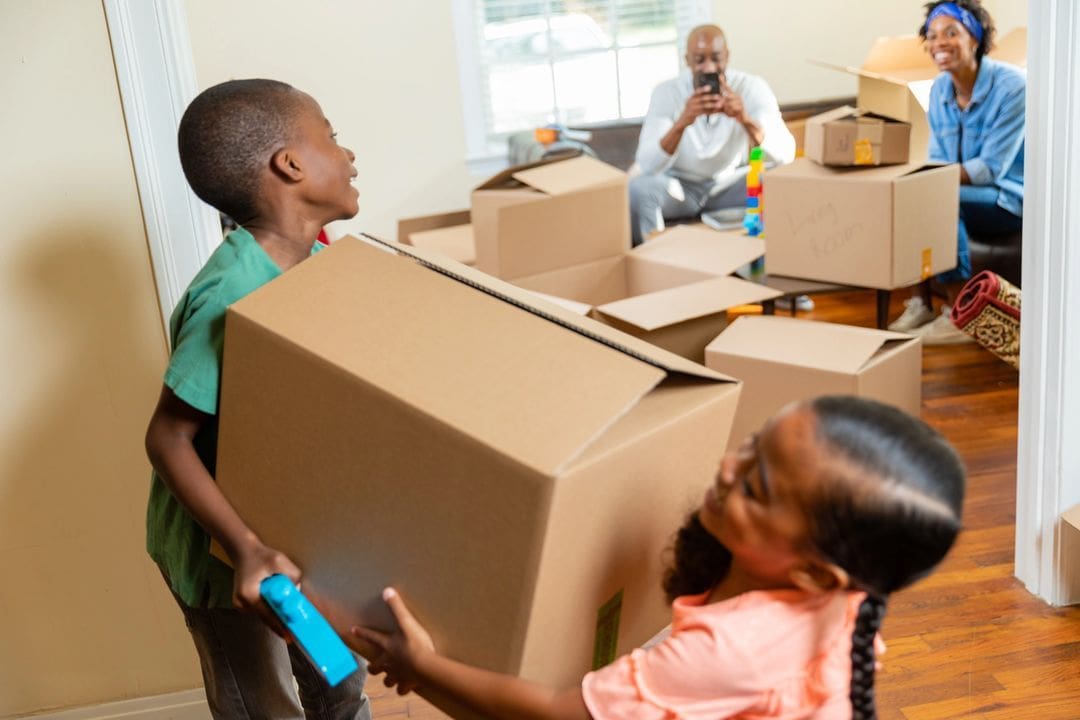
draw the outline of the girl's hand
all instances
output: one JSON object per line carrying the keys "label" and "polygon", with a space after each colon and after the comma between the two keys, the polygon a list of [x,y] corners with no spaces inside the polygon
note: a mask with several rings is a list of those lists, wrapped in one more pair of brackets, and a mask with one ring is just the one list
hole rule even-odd
{"label": "girl's hand", "polygon": [[285,575],[295,584],[299,585],[302,574],[299,568],[284,554],[256,540],[239,552],[235,558],[233,602],[237,608],[258,614],[273,631],[288,641],[289,636],[284,626],[262,599],[260,590],[262,581],[271,575],[279,573]]}
{"label": "girl's hand", "polygon": [[392,588],[386,588],[383,592],[383,598],[389,606],[398,624],[398,630],[390,634],[363,627],[353,627],[350,632],[355,638],[377,648],[374,656],[369,659],[368,670],[374,674],[387,673],[383,683],[388,687],[397,686],[398,694],[403,695],[416,689],[420,684],[419,666],[427,656],[435,654],[435,648],[430,636],[410,612],[399,594]]}

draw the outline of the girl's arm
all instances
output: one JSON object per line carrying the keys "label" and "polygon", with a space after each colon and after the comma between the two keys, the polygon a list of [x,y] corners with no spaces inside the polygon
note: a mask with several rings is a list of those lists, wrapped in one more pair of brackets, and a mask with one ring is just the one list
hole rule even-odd
{"label": "girl's arm", "polygon": [[557,691],[514,677],[480,669],[438,655],[428,634],[406,607],[401,597],[390,587],[383,594],[400,628],[391,635],[366,628],[353,627],[352,635],[370,646],[357,648],[369,656],[369,671],[376,674],[387,673],[383,683],[390,687],[397,686],[400,695],[414,689],[445,711],[453,712],[455,703],[492,718],[509,718],[525,720],[591,720],[580,686],[564,691]]}

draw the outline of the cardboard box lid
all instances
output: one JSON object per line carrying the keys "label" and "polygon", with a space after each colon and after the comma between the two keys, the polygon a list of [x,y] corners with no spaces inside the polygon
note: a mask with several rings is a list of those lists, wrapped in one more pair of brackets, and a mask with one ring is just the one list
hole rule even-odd
{"label": "cardboard box lid", "polygon": [[398,254],[411,257],[430,269],[544,319],[640,361],[668,372],[714,381],[737,382],[735,379],[709,369],[695,362],[580,314],[572,301],[553,302],[538,293],[521,288],[472,268],[420,249],[386,241],[364,233],[366,239]]}
{"label": "cardboard box lid", "polygon": [[671,266],[713,273],[717,275],[727,275],[765,254],[765,241],[759,237],[751,237],[740,231],[717,231],[703,226],[689,225],[679,225],[660,234],[630,251],[634,255]]}
{"label": "cardboard box lid", "polygon": [[720,312],[735,306],[756,303],[779,297],[782,293],[764,285],[728,276],[724,276],[700,281],[605,304],[597,307],[597,311],[647,331]]}
{"label": "cardboard box lid", "polygon": [[493,176],[476,188],[476,190],[489,190],[502,188],[513,180],[549,195],[559,195],[606,184],[626,181],[626,172],[586,155],[568,159],[557,158],[545,161],[509,168]]}
{"label": "cardboard box lid", "polygon": [[1062,520],[1072,526],[1076,530],[1080,531],[1080,504],[1077,504],[1064,511],[1061,515]]}
{"label": "cardboard box lid", "polygon": [[[911,163],[891,165],[847,167],[837,167],[823,166],[805,157],[796,159],[792,163],[768,170],[769,177],[798,178],[820,178],[844,182],[891,182],[899,178],[930,168],[944,167],[936,163]],[[768,192],[768,185],[766,181],[766,204]]]}
{"label": "cardboard box lid", "polygon": [[[889,124],[904,126],[910,126],[910,123],[886,117],[847,105],[839,107],[807,118],[805,122],[808,130],[813,127],[850,119],[854,123],[865,124],[880,127]],[[875,140],[880,141],[880,132]]]}
{"label": "cardboard box lid", "polygon": [[864,368],[882,348],[891,343],[918,342],[918,339],[906,334],[860,327],[777,316],[742,316],[735,321],[711,343],[707,346],[706,351],[848,374],[855,374]]}
{"label": "cardboard box lid", "polygon": [[[694,375],[704,381],[725,381],[730,379],[641,342],[620,348],[621,333],[575,327],[556,318],[532,298],[499,297],[498,288],[486,287],[487,276],[475,271],[469,281],[436,271],[442,263],[467,271],[467,267],[415,248],[385,242],[400,255],[347,236],[230,307],[228,321],[257,325],[263,332],[399,399],[403,403],[525,465],[554,476],[673,371]],[[426,257],[420,264],[399,254]]]}

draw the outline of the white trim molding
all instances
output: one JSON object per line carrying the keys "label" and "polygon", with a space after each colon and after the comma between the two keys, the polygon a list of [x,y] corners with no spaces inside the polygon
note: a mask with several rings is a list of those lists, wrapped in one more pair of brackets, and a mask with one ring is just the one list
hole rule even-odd
{"label": "white trim molding", "polygon": [[1080,565],[1075,544],[1063,543],[1062,513],[1080,501],[1080,343],[1080,256],[1070,244],[1080,236],[1080,23],[1080,5],[1073,0],[1029,0],[1028,9],[1031,43],[1028,49],[1027,104],[1021,342],[1017,479],[1015,574],[1030,591],[1053,606],[1080,602],[1070,568]]}
{"label": "white trim molding", "polygon": [[167,330],[169,316],[191,279],[205,262],[222,233],[219,214],[194,196],[185,180],[178,157],[176,131],[184,109],[198,91],[183,4],[172,0],[103,0],[110,35],[139,194],[164,324]]}
{"label": "white trim molding", "polygon": [[31,720],[208,720],[212,717],[202,688],[173,693],[65,710],[51,713],[37,714],[17,717]]}

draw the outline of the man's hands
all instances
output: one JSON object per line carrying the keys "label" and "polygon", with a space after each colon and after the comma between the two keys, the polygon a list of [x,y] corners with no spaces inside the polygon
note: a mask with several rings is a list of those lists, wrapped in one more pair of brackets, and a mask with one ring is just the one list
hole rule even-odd
{"label": "man's hands", "polygon": [[747,115],[742,98],[728,84],[724,74],[720,74],[721,94],[712,93],[707,85],[697,87],[687,101],[676,126],[683,130],[690,126],[700,115],[724,114],[734,119],[744,125],[751,122]]}
{"label": "man's hands", "polygon": [[351,632],[352,636],[378,649],[369,662],[368,669],[373,674],[387,673],[383,683],[387,687],[397,686],[398,695],[403,695],[417,688],[421,683],[418,666],[428,656],[435,654],[435,648],[430,636],[410,612],[399,594],[392,588],[386,588],[382,596],[389,606],[398,624],[398,630],[390,634],[363,627],[352,627]]}

